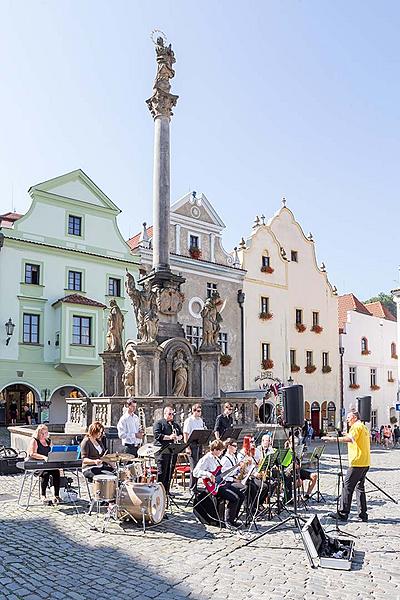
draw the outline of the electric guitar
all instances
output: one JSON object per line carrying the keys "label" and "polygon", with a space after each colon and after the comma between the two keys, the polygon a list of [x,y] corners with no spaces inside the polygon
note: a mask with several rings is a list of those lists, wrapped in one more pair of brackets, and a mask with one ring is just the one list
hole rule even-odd
{"label": "electric guitar", "polygon": [[212,473],[215,478],[215,482],[213,483],[210,478],[203,478],[203,482],[208,492],[215,496],[218,492],[219,488],[225,483],[227,477],[234,471],[238,469],[239,465],[237,464],[231,468],[221,473],[222,467],[220,464]]}

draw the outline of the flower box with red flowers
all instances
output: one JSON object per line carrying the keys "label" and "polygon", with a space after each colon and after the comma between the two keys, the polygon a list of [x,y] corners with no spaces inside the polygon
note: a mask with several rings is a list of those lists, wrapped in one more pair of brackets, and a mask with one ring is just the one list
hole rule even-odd
{"label": "flower box with red flowers", "polygon": [[266,370],[272,369],[274,366],[274,362],[270,359],[264,359],[261,364],[263,369]]}
{"label": "flower box with red flowers", "polygon": [[272,319],[273,315],[273,313],[267,312],[260,312],[259,314],[259,318],[262,320],[268,320]]}
{"label": "flower box with red flowers", "polygon": [[371,354],[371,351],[367,349],[365,349],[361,351],[362,356],[363,355],[367,355]]}
{"label": "flower box with red flowers", "polygon": [[316,366],[314,365],[307,365],[305,368],[306,373],[312,374],[311,373],[315,372],[316,368]]}
{"label": "flower box with red flowers", "polygon": [[296,326],[297,331],[300,333],[304,332],[306,330],[306,326],[302,323],[297,323]]}
{"label": "flower box with red flowers", "polygon": [[227,354],[221,354],[220,358],[220,362],[222,366],[227,366],[231,363],[232,359],[231,355]]}
{"label": "flower box with red flowers", "polygon": [[391,355],[392,360],[393,359],[397,359],[396,360],[398,359],[398,355],[394,353],[394,354]]}
{"label": "flower box with red flowers", "polygon": [[352,389],[359,389],[360,387],[361,386],[355,383],[351,383],[350,385],[349,383],[349,388]]}
{"label": "flower box with red flowers", "polygon": [[202,255],[201,249],[195,246],[191,246],[190,248],[189,246],[189,253],[192,259],[200,259]]}
{"label": "flower box with red flowers", "polygon": [[271,274],[275,271],[274,270],[271,266],[267,265],[263,265],[262,267],[261,265],[261,272]]}
{"label": "flower box with red flowers", "polygon": [[317,324],[312,326],[311,331],[316,332],[314,333],[319,334],[323,331],[323,327]]}
{"label": "flower box with red flowers", "polygon": [[376,391],[380,389],[380,386],[375,384],[373,385],[371,385],[370,388],[371,390]]}
{"label": "flower box with red flowers", "polygon": [[392,382],[391,383],[395,382],[395,379],[393,377],[389,377],[391,378],[388,378],[388,382]]}
{"label": "flower box with red flowers", "polygon": [[331,366],[328,365],[324,365],[322,368],[322,372],[325,373],[330,373],[332,370]]}
{"label": "flower box with red flowers", "polygon": [[296,372],[300,371],[300,366],[299,366],[295,364],[294,364],[289,368],[291,368],[291,372]]}

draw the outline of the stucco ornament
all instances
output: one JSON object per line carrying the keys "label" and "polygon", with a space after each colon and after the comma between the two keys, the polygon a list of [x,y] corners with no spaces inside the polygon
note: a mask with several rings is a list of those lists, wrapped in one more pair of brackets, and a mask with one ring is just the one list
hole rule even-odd
{"label": "stucco ornament", "polygon": [[115,299],[110,299],[110,312],[108,318],[108,329],[106,339],[107,344],[106,351],[113,352],[120,352],[122,348],[122,334],[124,327],[124,317]]}
{"label": "stucco ornament", "polygon": [[177,289],[170,283],[166,283],[166,287],[158,291],[157,302],[157,306],[160,313],[169,315],[173,314],[177,314],[182,308],[185,297],[184,294]]}
{"label": "stucco ornament", "polygon": [[136,360],[134,352],[132,347],[128,346],[125,350],[125,354],[122,350],[121,355],[121,359],[124,365],[124,371],[122,375],[122,381],[124,388],[125,392],[125,396],[133,396],[135,393],[135,376]]}
{"label": "stucco ornament", "polygon": [[173,361],[172,368],[175,374],[174,379],[173,396],[180,397],[184,397],[187,384],[188,376],[188,363],[186,362],[184,354],[182,350],[179,350],[176,354]]}
{"label": "stucco ornament", "polygon": [[161,116],[172,117],[172,108],[177,104],[178,96],[170,93],[171,86],[170,81],[174,76],[175,72],[172,66],[176,61],[174,53],[170,44],[166,45],[163,37],[159,36],[156,40],[155,45],[156,49],[157,71],[155,80],[153,86],[153,94],[151,98],[146,101],[153,118]]}
{"label": "stucco ornament", "polygon": [[137,290],[135,283],[135,279],[127,269],[125,285],[127,293],[131,300],[137,325],[138,337],[139,343],[155,343],[157,337],[159,321],[157,311],[157,293],[153,291],[149,283],[145,283],[143,290]]}
{"label": "stucco ornament", "polygon": [[215,291],[210,298],[207,299],[201,312],[201,316],[203,320],[203,341],[200,349],[210,348],[219,349],[219,344],[218,339],[223,319],[220,312],[224,305],[224,303],[220,297],[219,293]]}

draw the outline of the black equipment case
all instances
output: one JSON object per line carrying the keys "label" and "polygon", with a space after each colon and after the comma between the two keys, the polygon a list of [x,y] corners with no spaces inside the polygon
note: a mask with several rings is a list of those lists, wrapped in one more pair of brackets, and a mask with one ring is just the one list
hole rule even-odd
{"label": "black equipment case", "polygon": [[18,454],[15,450],[11,448],[7,448],[3,446],[0,446],[0,475],[4,475],[15,474],[21,473],[21,470],[15,465],[19,462],[24,459],[27,453]]}
{"label": "black equipment case", "polygon": [[333,569],[346,570],[351,570],[351,566],[354,553],[354,541],[350,539],[340,538],[333,538],[326,534],[322,527],[317,515],[312,515],[301,530],[303,541],[308,550],[312,566],[319,566]]}

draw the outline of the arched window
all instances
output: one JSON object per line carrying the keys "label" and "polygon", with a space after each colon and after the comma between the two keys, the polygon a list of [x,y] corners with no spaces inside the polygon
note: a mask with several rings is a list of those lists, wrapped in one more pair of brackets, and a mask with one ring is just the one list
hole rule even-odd
{"label": "arched window", "polygon": [[391,357],[397,359],[397,351],[396,344],[397,343],[393,342],[391,344]]}
{"label": "arched window", "polygon": [[362,337],[361,340],[361,353],[365,355],[370,353],[369,352],[368,345],[368,341],[366,337]]}

